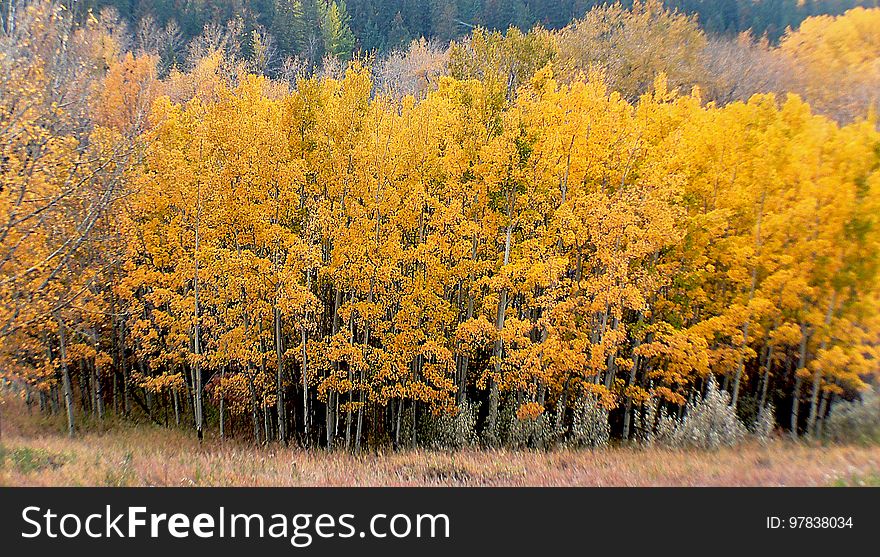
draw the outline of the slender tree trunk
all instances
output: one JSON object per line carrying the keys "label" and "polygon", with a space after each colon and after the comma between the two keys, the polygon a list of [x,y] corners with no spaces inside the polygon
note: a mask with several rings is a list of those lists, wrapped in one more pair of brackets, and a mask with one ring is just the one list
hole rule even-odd
{"label": "slender tree trunk", "polygon": [[800,395],[802,379],[798,372],[803,369],[806,362],[806,353],[808,338],[807,328],[802,323],[801,330],[802,336],[799,349],[798,365],[795,371],[795,377],[793,393],[793,400],[791,414],[791,422],[790,424],[792,437],[796,439],[798,436],[798,423],[799,417]]}
{"label": "slender tree trunk", "polygon": [[[467,378],[469,370],[469,355],[463,355],[462,357],[460,374],[458,386],[457,401],[458,405],[462,405],[466,399]],[[471,320],[473,317],[474,302],[472,293],[470,291],[468,294],[467,321]]]}
{"label": "slender tree trunk", "polygon": [[360,453],[361,445],[361,439],[363,426],[364,408],[366,403],[365,400],[365,392],[363,388],[365,377],[363,368],[359,373],[359,379],[361,386],[359,390],[359,404],[356,423],[355,446],[355,451]]}
{"label": "slender tree trunk", "polygon": [[284,400],[283,377],[283,358],[282,335],[281,316],[280,309],[276,306],[274,309],[274,321],[275,343],[277,370],[276,385],[276,395],[277,399],[276,403],[278,423],[279,442],[287,444],[286,418]]}
{"label": "slender tree trunk", "polygon": [[[260,444],[260,427],[259,408],[254,381],[254,365],[250,358],[248,358],[246,372],[246,376],[251,404],[251,413],[253,429],[254,443]],[[251,345],[250,329],[251,325],[248,312],[244,311],[243,318],[245,341],[250,349]],[[242,285],[241,292],[241,303],[244,308],[248,308],[248,300],[246,288]],[[236,236],[236,245],[239,255],[241,255],[241,249]]]}
{"label": "slender tree trunk", "polygon": [[[97,414],[100,421],[103,421],[105,412],[103,389],[100,372],[98,370],[96,366],[96,359],[92,357],[91,364],[93,375],[93,385],[94,389]],[[97,336],[94,330],[90,330],[90,337],[93,349],[97,352],[99,347],[98,343]]]}
{"label": "slender tree trunk", "polygon": [[800,376],[796,376],[793,391],[793,399],[790,423],[791,435],[794,439],[798,439],[798,424],[799,416],[800,394],[802,380]]}
{"label": "slender tree trunk", "polygon": [[272,430],[270,426],[270,421],[269,412],[267,407],[264,403],[263,408],[263,423],[264,443],[268,444],[270,440],[270,433]]}
{"label": "slender tree trunk", "polygon": [[417,399],[412,399],[411,403],[412,415],[411,448],[414,449],[417,447]]}
{"label": "slender tree trunk", "polygon": [[[337,423],[334,417],[334,408],[337,401],[337,395],[334,390],[330,390],[327,395],[327,399],[325,415],[326,439],[326,445],[328,450],[332,449],[334,433],[336,428]],[[335,286],[331,334],[336,335],[339,329],[339,316],[338,312],[342,301],[342,293],[339,287]],[[334,373],[338,373],[338,363],[334,361],[333,368]]]}
{"label": "slender tree trunk", "polygon": [[556,432],[561,435],[563,433],[565,425],[565,415],[567,408],[569,385],[569,378],[564,382],[556,413]]}
{"label": "slender tree trunk", "polygon": [[[494,377],[490,377],[489,384],[489,406],[486,429],[486,441],[491,446],[495,446],[498,442],[496,430],[500,396],[497,382]],[[497,311],[496,328],[499,337],[494,343],[493,354],[495,376],[500,376],[501,370],[501,360],[503,345],[501,335],[504,326],[508,299],[508,291],[505,286],[500,293]],[[512,224],[509,224],[506,229],[503,265],[509,265],[511,246]]]}
{"label": "slender tree trunk", "polygon": [[[818,412],[818,404],[821,386],[821,382],[823,371],[819,365],[816,365],[813,376],[811,399],[807,430],[810,435],[815,434],[815,429]],[[836,292],[832,292],[832,294],[823,324],[827,328],[831,321],[833,315],[836,298]],[[827,345],[827,331],[824,339],[822,340],[820,352],[824,351]]]}
{"label": "slender tree trunk", "polygon": [[225,441],[225,394],[223,380],[225,377],[225,366],[221,368],[220,391],[219,414],[219,429],[221,442]]}
{"label": "slender tree trunk", "polygon": [[[348,406],[346,414],[345,433],[345,447],[346,451],[349,451],[351,447],[351,429],[353,416],[352,409],[352,404],[355,400],[354,395],[354,388],[352,387],[348,393]],[[350,344],[354,345],[355,336],[354,329],[354,318],[352,317],[349,324],[350,330]],[[353,385],[354,375],[350,364],[347,372],[349,384]]]}
{"label": "slender tree trunk", "polygon": [[176,426],[180,427],[180,412],[179,395],[178,390],[176,387],[172,389],[173,407],[174,407],[175,421]]}
{"label": "slender tree trunk", "polygon": [[[757,260],[752,268],[750,286],[746,311],[747,315],[742,327],[743,333],[743,339],[739,352],[737,369],[735,374],[731,404],[733,408],[737,408],[741,378],[744,368],[745,351],[748,346],[749,329],[751,317],[751,311],[749,307],[754,296],[757,281],[758,265]],[[766,195],[766,189],[764,189],[761,196],[759,212],[757,218],[755,236],[755,254],[760,256],[762,243],[761,236],[761,226]]]}
{"label": "slender tree trunk", "polygon": [[194,273],[194,347],[195,360],[193,368],[194,413],[195,425],[199,442],[203,441],[203,414],[201,360],[200,331],[199,281],[199,264],[198,255],[200,239],[199,235],[201,208],[201,184],[199,183],[197,206],[197,212],[195,228]]}
{"label": "slender tree trunk", "polygon": [[[199,441],[203,441],[203,426],[202,403],[202,388],[201,367],[197,360],[192,369],[192,377],[193,391],[192,395],[193,401],[193,413],[194,423]],[[198,342],[196,342],[195,354],[198,356],[199,353]]]}
{"label": "slender tree trunk", "polygon": [[[345,450],[348,451],[351,446],[351,435],[352,413],[352,407],[351,405],[354,400],[353,394],[353,390],[349,390],[348,395],[348,407],[346,412],[345,427]],[[353,375],[351,370],[349,368],[347,375],[350,384],[353,380]]]}
{"label": "slender tree trunk", "polygon": [[763,409],[766,404],[767,395],[773,356],[774,346],[772,342],[768,343],[767,353],[761,387],[761,393],[759,401],[759,409]]}
{"label": "slender tree trunk", "polygon": [[[617,351],[616,348],[609,353],[606,362],[606,369],[605,386],[608,390],[612,388],[617,369],[616,363]],[[612,325],[611,330],[613,331],[617,329],[618,324],[618,320],[615,316],[612,320]]]}
{"label": "slender tree trunk", "polygon": [[821,397],[821,401],[819,407],[818,416],[814,432],[812,433],[816,437],[821,437],[829,400],[830,395],[828,391],[823,391]]}
{"label": "slender tree trunk", "polygon": [[260,427],[258,401],[257,400],[255,387],[253,379],[253,373],[252,364],[249,360],[247,374],[248,387],[251,400],[252,419],[253,425],[253,431],[255,443],[260,444]]}
{"label": "slender tree trunk", "polygon": [[[263,324],[262,320],[258,320],[258,336],[260,347],[260,353],[261,357],[260,362],[260,370],[261,376],[266,377],[267,375],[266,351],[266,347],[263,340]],[[265,403],[262,405],[263,421],[263,435],[264,443],[268,443],[271,439],[271,432],[273,431],[270,425],[269,409]]]}
{"label": "slender tree trunk", "polygon": [[75,434],[74,411],[73,391],[71,381],[70,373],[67,360],[66,345],[66,339],[64,329],[64,325],[59,315],[55,315],[58,326],[59,344],[62,372],[62,377],[64,396],[68,425],[68,436],[72,438]]}
{"label": "slender tree trunk", "polygon": [[[627,397],[623,425],[623,439],[628,441],[630,433],[632,408],[632,397]],[[634,384],[639,364],[639,356],[637,353],[633,359],[633,364],[631,368],[627,383],[628,388]],[[638,349],[640,345],[640,339],[635,339],[634,349]]]}
{"label": "slender tree trunk", "polygon": [[739,350],[738,363],[733,383],[733,391],[730,405],[736,409],[739,395],[741,378],[744,366],[744,357],[748,342],[749,328],[750,323],[748,319],[743,326],[743,339],[741,349]]}
{"label": "slender tree trunk", "polygon": [[396,422],[395,427],[394,448],[399,450],[400,446],[400,435],[402,418],[403,408],[403,399],[398,397],[397,402]]}
{"label": "slender tree trunk", "polygon": [[305,327],[301,326],[302,358],[302,371],[303,401],[303,438],[305,446],[309,446],[310,432],[309,399],[308,394],[308,370],[307,347],[307,335]]}
{"label": "slender tree trunk", "polygon": [[340,392],[334,392],[334,438],[339,436],[339,425],[341,420],[339,418],[341,412],[340,407],[341,407],[340,396]]}
{"label": "slender tree trunk", "polygon": [[[463,355],[461,365],[457,397],[457,403],[460,407],[466,400],[466,393],[467,377],[469,369],[469,355]],[[474,299],[471,287],[473,286],[473,273],[469,273],[469,283],[467,298],[467,302],[466,321],[470,321],[473,317],[474,311]],[[476,233],[472,240],[471,259],[476,262],[477,242]]]}
{"label": "slender tree trunk", "polygon": [[204,421],[202,414],[202,366],[198,359],[202,349],[199,345],[199,331],[198,320],[196,320],[195,334],[193,346],[194,346],[194,352],[197,358],[192,368],[193,402],[193,420],[196,430],[196,434],[201,442],[204,437],[204,433],[202,430],[202,425]]}
{"label": "slender tree trunk", "polygon": [[332,412],[334,400],[334,392],[330,390],[327,395],[327,400],[325,406],[325,418],[326,440],[326,447],[328,451],[332,448],[334,425]]}
{"label": "slender tree trunk", "polygon": [[88,386],[87,376],[84,370],[78,374],[79,381],[80,397],[81,407],[84,413],[91,413],[93,407],[91,390]]}
{"label": "slender tree trunk", "polygon": [[[362,431],[363,426],[364,408],[366,403],[364,386],[365,380],[365,370],[361,369],[359,374],[360,390],[360,396],[357,420],[355,442],[355,448],[356,452],[360,452]],[[365,350],[368,350],[370,339],[370,331],[369,324],[365,319],[364,330],[364,342]],[[373,292],[371,287],[369,297],[369,302],[373,304]]]}
{"label": "slender tree trunk", "polygon": [[119,328],[119,344],[118,348],[121,372],[122,372],[122,400],[123,416],[128,417],[130,411],[128,366],[126,364],[125,354],[124,323],[120,319]]}

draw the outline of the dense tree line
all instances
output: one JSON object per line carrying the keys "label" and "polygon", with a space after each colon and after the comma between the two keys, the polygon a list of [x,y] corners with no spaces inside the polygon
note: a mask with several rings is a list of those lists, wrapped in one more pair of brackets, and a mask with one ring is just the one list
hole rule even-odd
{"label": "dense tree line", "polygon": [[[538,25],[548,29],[559,29],[598,6],[613,4],[605,0],[556,0],[550,3],[527,0],[190,0],[69,0],[63,3],[82,18],[91,10],[96,14],[105,8],[113,8],[119,16],[134,28],[155,24],[159,29],[172,29],[184,45],[202,34],[206,26],[226,26],[229,21],[240,21],[238,40],[244,50],[250,46],[249,36],[256,30],[270,34],[281,59],[291,56],[319,61],[325,53],[348,56],[355,52],[388,52],[422,38],[438,40],[442,43],[465,36],[477,27],[503,31],[512,26],[526,30]],[[664,0],[665,7],[696,17],[704,31],[716,34],[737,34],[746,30],[757,36],[768,35],[772,41],[778,40],[788,27],[797,28],[804,18],[821,14],[838,15],[856,6],[876,7],[878,0]],[[333,35],[351,33],[340,42],[333,43]],[[0,0],[0,7],[6,9],[17,0]],[[623,0],[623,8],[632,7],[632,0]]]}
{"label": "dense tree line", "polygon": [[[159,54],[126,50],[130,40],[97,18],[80,24],[55,2],[33,2],[21,8],[0,41],[0,372],[46,412],[65,412],[73,435],[80,413],[132,415],[163,422],[270,440],[353,449],[382,445],[436,444],[447,427],[473,430],[491,447],[521,424],[551,424],[561,439],[573,437],[586,412],[607,412],[615,437],[630,438],[656,410],[679,414],[717,378],[734,408],[750,423],[772,404],[776,421],[795,435],[814,432],[836,398],[853,398],[875,378],[880,337],[878,273],[880,194],[880,134],[873,119],[853,116],[845,126],[813,112],[800,97],[759,94],[726,103],[706,102],[699,90],[677,92],[666,73],[652,70],[651,83],[615,81],[614,63],[556,51],[557,41],[605,41],[625,53],[617,35],[592,35],[589,17],[621,18],[615,29],[640,30],[640,22],[667,16],[686,35],[693,21],[667,12],[599,10],[561,34],[479,31],[452,46],[445,70],[419,76],[427,85],[410,94],[376,86],[378,72],[359,62],[286,81],[262,76],[253,58],[235,57],[221,44],[209,44],[187,71],[159,72]],[[804,64],[830,58],[821,38],[878,14],[860,10],[805,26],[813,40],[789,45]],[[858,36],[848,36],[848,52],[864,52]],[[877,70],[867,56],[859,74]]]}

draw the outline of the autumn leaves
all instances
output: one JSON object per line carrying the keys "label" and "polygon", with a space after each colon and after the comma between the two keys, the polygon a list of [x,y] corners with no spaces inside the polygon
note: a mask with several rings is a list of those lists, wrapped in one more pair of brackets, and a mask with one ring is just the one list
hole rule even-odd
{"label": "autumn leaves", "polygon": [[[552,65],[544,66],[511,93],[510,81],[444,78],[423,98],[397,101],[375,94],[369,71],[355,62],[341,78],[301,79],[294,88],[242,71],[230,77],[218,56],[204,58],[192,71],[157,80],[150,57],[116,59],[96,98],[95,124],[80,137],[23,112],[9,129],[2,201],[12,224],[3,239],[2,302],[4,372],[39,392],[47,407],[64,397],[73,427],[73,402],[102,416],[106,406],[122,413],[141,412],[156,422],[172,408],[175,422],[219,428],[221,438],[243,429],[257,441],[277,440],[357,450],[369,445],[420,443],[417,425],[429,417],[480,408],[475,422],[485,444],[498,444],[505,420],[549,420],[564,430],[588,404],[610,410],[613,435],[628,438],[638,409],[655,402],[675,413],[700,396],[714,374],[747,419],[770,402],[791,413],[779,422],[796,432],[815,429],[834,397],[855,395],[875,371],[878,340],[877,222],[880,206],[880,137],[872,120],[840,127],[798,99],[760,95],[721,107],[672,91],[661,74],[649,92],[632,103],[595,76],[557,82]],[[45,139],[42,157],[33,158],[18,132]],[[43,210],[25,212],[16,192]],[[18,226],[16,214],[40,226]],[[51,274],[50,289],[38,287]]]}
{"label": "autumn leaves", "polygon": [[[719,109],[667,91],[664,80],[633,106],[595,80],[557,85],[549,69],[540,71],[509,106],[486,83],[445,80],[421,102],[396,104],[372,96],[368,73],[354,65],[342,80],[306,80],[291,94],[272,95],[267,80],[251,76],[180,105],[161,100],[128,213],[130,271],[117,291],[133,332],[131,356],[152,376],[177,375],[199,361],[208,377],[214,401],[228,400],[223,411],[250,417],[258,436],[299,436],[304,442],[355,447],[384,436],[399,440],[402,415],[411,422],[419,412],[453,412],[466,399],[482,402],[484,438],[492,442],[501,400],[514,400],[524,420],[549,411],[565,419],[580,398],[594,397],[617,412],[628,412],[655,398],[676,408],[687,403],[714,372],[737,399],[768,398],[804,397],[813,423],[823,399],[861,389],[878,331],[864,319],[877,296],[873,271],[862,263],[877,247],[867,207],[876,202],[877,134],[868,123],[839,128],[793,98],[779,106],[769,96]],[[199,316],[194,315],[194,281],[200,282]],[[193,352],[196,319],[203,352]],[[198,223],[201,237],[197,252],[194,235]]]}

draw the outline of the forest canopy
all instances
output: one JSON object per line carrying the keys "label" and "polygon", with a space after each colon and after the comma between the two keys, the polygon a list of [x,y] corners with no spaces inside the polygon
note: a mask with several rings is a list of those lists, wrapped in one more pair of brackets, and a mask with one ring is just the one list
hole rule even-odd
{"label": "forest canopy", "polygon": [[[334,17],[352,30],[354,47],[364,52],[394,50],[422,37],[446,42],[464,36],[477,27],[502,31],[512,26],[526,30],[538,25],[550,29],[559,29],[596,7],[615,3],[607,0],[555,0],[551,2],[531,0],[68,0],[65,4],[68,8],[81,13],[91,10],[96,13],[107,7],[114,8],[121,18],[134,25],[144,18],[153,18],[162,28],[172,21],[186,42],[200,34],[206,25],[241,18],[245,36],[259,26],[274,35],[284,55],[300,55],[310,48],[310,42],[322,39],[324,18],[331,9],[339,11]],[[877,0],[663,0],[664,7],[697,17],[702,28],[713,34],[737,34],[746,30],[757,36],[767,35],[774,42],[790,27],[796,29],[805,18],[820,15],[838,16],[855,7],[877,7]],[[638,1],[623,0],[622,5],[628,9]]]}
{"label": "forest canopy", "polygon": [[538,427],[571,442],[588,412],[610,416],[611,435],[625,439],[641,434],[647,412],[680,413],[717,380],[739,414],[750,424],[766,411],[795,435],[814,432],[835,399],[852,399],[876,381],[879,334],[880,137],[874,112],[880,74],[880,9],[855,8],[842,15],[810,18],[783,35],[778,46],[746,34],[726,37],[707,33],[697,18],[653,2],[597,7],[559,29],[475,29],[447,46],[424,39],[374,58],[349,57],[357,40],[340,1],[322,7],[322,62],[271,68],[271,26],[252,29],[244,44],[234,19],[206,24],[180,61],[168,18],[157,12],[150,27],[133,27],[106,9],[81,18],[62,1],[6,3],[0,59],[0,374],[47,412],[65,412],[73,435],[79,413],[125,415],[194,426],[243,431],[254,439],[361,449],[366,446],[451,445],[474,441],[448,433],[467,429],[491,446],[533,438]]}

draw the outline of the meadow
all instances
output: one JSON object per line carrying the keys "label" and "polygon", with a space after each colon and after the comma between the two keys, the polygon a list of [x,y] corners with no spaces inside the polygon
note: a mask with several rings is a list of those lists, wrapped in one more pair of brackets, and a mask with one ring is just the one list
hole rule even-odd
{"label": "meadow", "polygon": [[755,442],[714,451],[613,446],[597,450],[519,451],[497,450],[367,452],[360,454],[285,447],[275,443],[263,447],[234,439],[223,441],[209,436],[200,444],[191,431],[122,422],[105,424],[103,431],[90,431],[68,439],[64,422],[56,418],[28,414],[16,401],[6,401],[0,446],[0,486],[847,486],[880,485],[880,445],[825,445],[777,437],[765,444]]}

